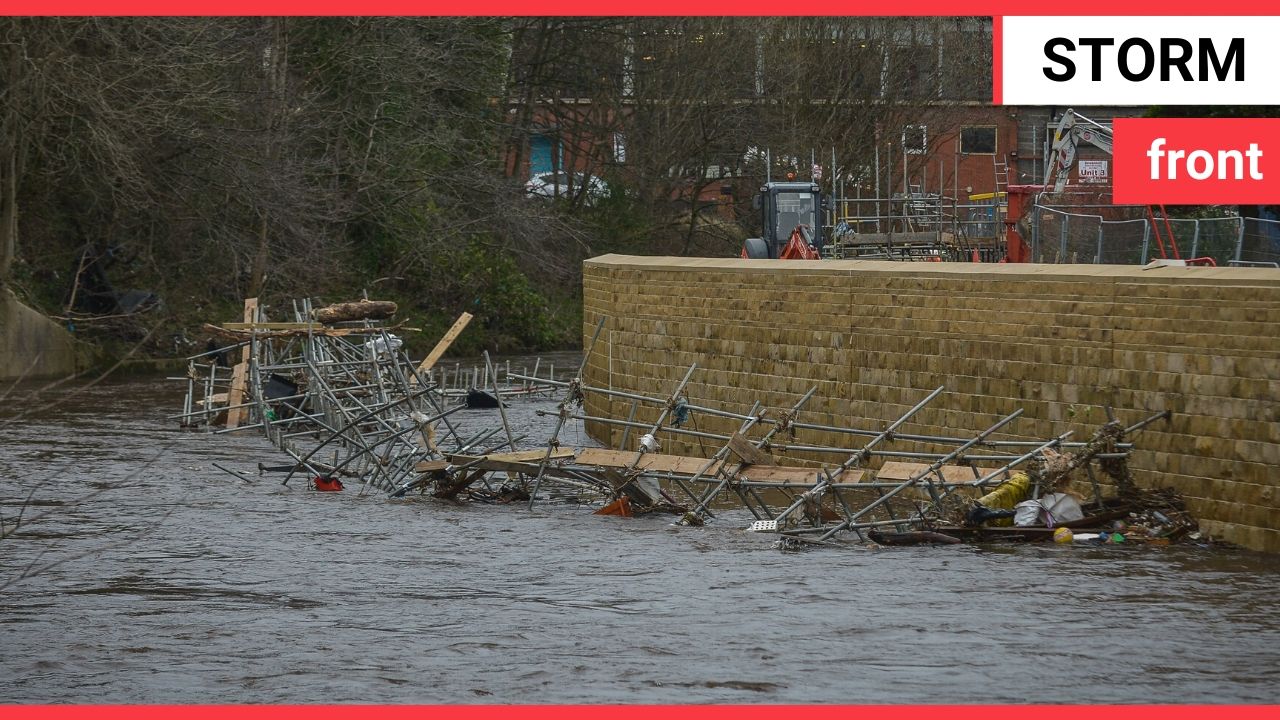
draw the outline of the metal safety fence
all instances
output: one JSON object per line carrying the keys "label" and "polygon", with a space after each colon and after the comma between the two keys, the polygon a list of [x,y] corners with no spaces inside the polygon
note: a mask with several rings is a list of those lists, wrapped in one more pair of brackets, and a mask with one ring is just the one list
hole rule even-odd
{"label": "metal safety fence", "polygon": [[1057,208],[1035,205],[1028,219],[1033,262],[1046,263],[1144,264],[1159,258],[1211,258],[1218,266],[1249,266],[1280,267],[1280,221],[1242,217],[1202,218],[1198,219],[1158,218],[1153,223],[1151,218],[1107,219],[1100,215],[1068,212]]}

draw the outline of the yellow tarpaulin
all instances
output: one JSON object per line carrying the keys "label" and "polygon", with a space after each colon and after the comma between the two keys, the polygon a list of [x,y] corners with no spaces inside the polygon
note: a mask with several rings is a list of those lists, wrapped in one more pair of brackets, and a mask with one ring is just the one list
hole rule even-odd
{"label": "yellow tarpaulin", "polygon": [[[1024,472],[1017,472],[1012,475],[1009,480],[996,487],[993,491],[983,496],[977,500],[978,504],[990,509],[998,509],[1013,510],[1018,503],[1028,499],[1030,491],[1030,477]],[[1013,526],[1013,518],[1001,518],[988,522],[993,526]]]}

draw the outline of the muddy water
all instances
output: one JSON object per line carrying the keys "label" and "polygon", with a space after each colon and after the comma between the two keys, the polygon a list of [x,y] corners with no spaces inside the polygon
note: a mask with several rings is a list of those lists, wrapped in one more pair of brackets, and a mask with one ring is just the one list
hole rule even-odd
{"label": "muddy water", "polygon": [[[0,592],[0,702],[1280,702],[1280,559],[1252,554],[1188,548],[971,547],[778,551],[767,537],[744,533],[732,516],[706,528],[674,528],[661,518],[602,518],[571,502],[545,503],[534,510],[315,492],[257,475],[256,464],[282,459],[260,438],[183,433],[163,418],[179,405],[179,384],[150,379],[105,384],[4,427],[0,442],[0,499],[8,522],[28,493],[41,520],[0,543],[0,584],[12,581],[34,563],[35,573]],[[511,420],[543,438],[551,428],[531,412],[554,402],[517,402]],[[472,427],[494,426],[497,417],[476,411],[457,416]],[[30,406],[20,391],[2,402],[3,417]],[[242,481],[212,467],[211,462],[252,473]],[[568,441],[584,441],[580,428],[568,429]]]}

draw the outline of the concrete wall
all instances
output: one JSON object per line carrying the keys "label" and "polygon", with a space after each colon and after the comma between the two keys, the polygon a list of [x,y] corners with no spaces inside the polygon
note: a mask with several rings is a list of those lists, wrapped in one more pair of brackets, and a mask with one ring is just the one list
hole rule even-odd
{"label": "concrete wall", "polygon": [[[1185,495],[1205,531],[1256,550],[1280,551],[1280,284],[1278,270],[1065,265],[1001,265],[856,261],[791,262],[608,256],[589,260],[583,269],[587,341],[601,314],[608,320],[586,368],[586,383],[667,396],[692,362],[700,364],[687,391],[692,400],[745,412],[757,398],[770,407],[790,407],[811,385],[819,388],[802,419],[808,422],[879,429],[940,384],[949,391],[918,416],[914,431],[953,435],[977,432],[1020,406],[1026,413],[1009,427],[1012,438],[1048,438],[1071,428],[1083,440],[1105,419],[1101,407],[1110,404],[1126,423],[1167,408],[1174,413],[1171,423],[1159,423],[1139,435],[1132,463],[1144,486],[1172,486]],[[627,416],[631,402],[588,396],[590,415]],[[800,441],[849,447],[851,438],[801,433]],[[732,423],[695,415],[698,429],[728,432]],[[699,446],[663,437],[666,451],[699,452]],[[610,430],[591,423],[589,433],[605,440]],[[657,413],[640,410],[639,419],[652,421]]]}
{"label": "concrete wall", "polygon": [[0,288],[0,381],[9,381],[24,377],[28,379],[62,377],[74,374],[85,367],[86,359],[69,332],[40,313],[22,304],[6,289]]}

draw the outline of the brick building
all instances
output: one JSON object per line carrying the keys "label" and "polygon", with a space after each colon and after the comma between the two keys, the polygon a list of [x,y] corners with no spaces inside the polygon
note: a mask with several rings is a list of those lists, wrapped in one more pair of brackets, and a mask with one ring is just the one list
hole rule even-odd
{"label": "brick building", "polygon": [[[628,185],[662,187],[657,192],[723,204],[725,195],[749,196],[751,186],[791,170],[805,180],[816,170],[835,195],[888,197],[911,192],[935,193],[964,202],[970,195],[995,192],[1007,185],[1043,183],[1048,141],[1064,108],[990,105],[990,18],[881,18],[771,19],[764,24],[743,19],[619,20],[617,25],[570,24],[538,28],[539,43],[525,37],[513,50],[510,91],[504,107],[512,131],[506,150],[507,174],[522,181],[538,173],[561,171],[601,176]],[[1083,147],[1071,183],[1100,199],[1110,194],[1110,158],[1095,148]],[[654,114],[669,114],[673,106],[695,107],[706,121],[689,127],[651,121]],[[1080,108],[1091,119],[1108,124],[1113,117],[1141,115],[1146,108]],[[686,137],[701,132],[707,136],[695,143]],[[539,55],[549,44],[557,49],[548,56]],[[760,160],[767,152],[771,167]]]}

